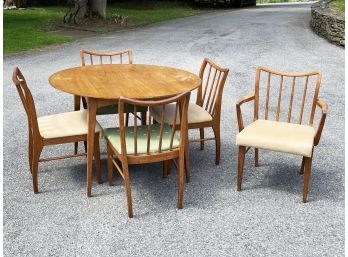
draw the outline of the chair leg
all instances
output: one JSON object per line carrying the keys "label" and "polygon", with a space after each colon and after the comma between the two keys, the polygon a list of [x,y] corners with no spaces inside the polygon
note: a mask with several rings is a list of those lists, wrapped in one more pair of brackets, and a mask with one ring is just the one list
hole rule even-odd
{"label": "chair leg", "polygon": [[204,150],[204,128],[201,128],[199,129],[200,133],[200,141],[201,139],[200,144],[200,150]]}
{"label": "chair leg", "polygon": [[216,125],[218,126],[213,126],[213,129],[215,137],[216,154],[216,158],[215,163],[217,165],[219,165],[220,159],[220,150],[221,146],[220,137],[220,125]]}
{"label": "chair leg", "polygon": [[141,112],[141,125],[146,125],[146,123],[147,113],[145,112]]}
{"label": "chair leg", "polygon": [[238,156],[237,173],[237,191],[241,191],[242,180],[243,178],[243,170],[244,166],[245,154],[246,149],[245,146],[239,146],[238,151]]}
{"label": "chair leg", "polygon": [[302,174],[304,174],[305,162],[305,157],[303,157],[302,160],[300,174],[304,175]]}
{"label": "chair leg", "polygon": [[32,163],[32,180],[34,193],[38,193],[38,169],[39,159],[41,154],[42,148],[41,146],[35,146],[34,144],[33,148]]}
{"label": "chair leg", "polygon": [[96,171],[97,180],[99,184],[103,183],[102,177],[101,174],[101,169],[100,152],[99,139],[100,135],[101,134],[97,133],[95,135],[95,141],[94,145],[95,149],[94,152],[95,163]]}
{"label": "chair leg", "polygon": [[84,145],[85,153],[87,153],[87,141],[84,141]]}
{"label": "chair leg", "polygon": [[131,199],[131,188],[129,175],[128,168],[128,164],[126,164],[122,163],[124,178],[126,192],[127,202],[128,210],[128,214],[129,218],[133,218],[132,197]]}
{"label": "chair leg", "polygon": [[28,152],[29,164],[30,171],[32,174],[32,168],[33,152],[33,140],[31,132],[29,132],[28,144],[29,144],[28,148]]}
{"label": "chair leg", "polygon": [[87,102],[85,97],[82,97],[82,102],[84,110],[85,109],[87,109]]}
{"label": "chair leg", "polygon": [[169,168],[170,160],[166,160],[164,161],[163,162],[163,178],[167,177],[169,174]]}
{"label": "chair leg", "polygon": [[129,123],[129,113],[126,113],[126,127],[128,127]]}
{"label": "chair leg", "polygon": [[309,186],[311,173],[312,159],[311,157],[304,157],[304,180],[303,197],[303,203],[305,203],[307,202],[307,198],[309,190]]}
{"label": "chair leg", "polygon": [[78,142],[75,142],[74,145],[74,154],[76,155],[78,152]]}
{"label": "chair leg", "polygon": [[[74,95],[74,111],[79,111],[80,109],[81,97],[76,95]],[[74,152],[72,152],[76,155],[78,152],[78,142],[75,142],[74,145]]]}
{"label": "chair leg", "polygon": [[187,146],[185,150],[185,155],[184,159],[185,171],[186,183],[189,183],[190,181],[190,173],[189,158],[189,154],[188,143],[187,141]]}
{"label": "chair leg", "polygon": [[108,180],[109,186],[112,186],[113,185],[112,180],[113,182],[113,171],[112,154],[108,141],[106,142],[107,148],[107,162],[108,176]]}
{"label": "chair leg", "polygon": [[178,194],[177,207],[178,209],[182,209],[183,207],[183,197],[184,179],[184,160],[184,156],[180,156],[182,157],[179,157],[178,171]]}
{"label": "chair leg", "polygon": [[255,167],[259,167],[259,149],[257,148],[255,148]]}

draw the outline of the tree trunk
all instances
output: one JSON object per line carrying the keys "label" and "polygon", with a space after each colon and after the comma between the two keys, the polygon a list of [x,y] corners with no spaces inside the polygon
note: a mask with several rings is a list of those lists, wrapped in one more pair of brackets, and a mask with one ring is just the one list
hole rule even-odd
{"label": "tree trunk", "polygon": [[106,12],[107,0],[90,0],[90,6],[92,13],[95,13],[99,15],[103,18],[106,18]]}
{"label": "tree trunk", "polygon": [[78,20],[82,19],[86,16],[88,8],[88,0],[75,0],[75,8],[74,12],[76,15],[76,19]]}
{"label": "tree trunk", "polygon": [[18,8],[28,7],[27,6],[27,0],[6,0],[3,6],[5,7],[16,6]]}

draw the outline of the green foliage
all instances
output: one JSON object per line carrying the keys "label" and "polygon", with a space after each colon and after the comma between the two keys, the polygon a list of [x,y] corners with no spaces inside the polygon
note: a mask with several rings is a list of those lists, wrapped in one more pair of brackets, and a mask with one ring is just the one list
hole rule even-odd
{"label": "green foliage", "polygon": [[[51,23],[56,20],[61,21],[68,7],[39,7],[37,8],[30,8],[18,10],[4,10],[4,53],[7,54],[40,47],[55,43],[71,41],[75,37],[49,33]],[[107,12],[108,17],[115,13],[128,17],[128,26],[142,25],[165,20],[194,15],[203,11],[194,9],[186,5],[175,3],[164,2],[159,4],[155,4],[149,8],[148,6],[141,8],[135,8],[134,6],[108,5]],[[101,28],[95,30],[102,32],[105,31],[104,27],[100,24],[95,24]]]}
{"label": "green foliage", "polygon": [[336,11],[344,13],[345,11],[345,0],[332,0],[334,1],[330,2],[329,7],[330,5],[330,8]]}
{"label": "green foliage", "polygon": [[60,19],[64,16],[65,8],[61,7],[52,7],[48,8],[34,8],[18,10],[4,10],[4,51],[5,54],[12,53],[20,51],[39,47],[55,43],[64,42],[72,40],[72,36],[55,35],[44,31],[49,27],[49,22],[55,19]]}

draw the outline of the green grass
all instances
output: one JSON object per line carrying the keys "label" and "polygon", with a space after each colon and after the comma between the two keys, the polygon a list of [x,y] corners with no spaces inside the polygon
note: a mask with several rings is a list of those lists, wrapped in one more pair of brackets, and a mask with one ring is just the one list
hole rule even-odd
{"label": "green grass", "polygon": [[336,11],[338,11],[344,13],[345,11],[345,0],[332,0],[334,1],[330,2],[330,8]]}
{"label": "green grass", "polygon": [[51,7],[49,8],[34,8],[19,10],[4,10],[4,28],[3,32],[4,40],[4,53],[7,54],[44,46],[55,43],[66,42],[72,40],[72,36],[56,35],[51,34],[46,31],[49,22],[56,19],[60,19],[64,16],[65,8],[60,7]]}
{"label": "green grass", "polygon": [[[69,36],[49,33],[49,25],[51,21],[62,19],[68,7],[42,7],[38,8],[31,8],[20,10],[4,10],[4,53],[6,54],[19,52],[25,50],[46,46],[54,43],[58,43],[70,41],[74,39],[74,36]],[[128,25],[132,26],[137,25],[143,25],[155,22],[193,15],[203,12],[202,11],[183,6],[177,5],[170,3],[163,3],[159,5],[140,9],[130,8],[126,6],[118,7],[114,5],[109,5],[107,8],[107,16],[109,17],[114,13],[126,16],[128,16]],[[99,24],[100,28],[96,31],[106,31],[103,26]]]}
{"label": "green grass", "polygon": [[114,13],[125,16],[128,16],[128,20],[130,25],[142,25],[176,18],[194,15],[203,12],[197,9],[193,9],[189,7],[183,6],[173,6],[163,7],[159,6],[153,9],[136,9],[122,8],[113,6],[109,6],[107,10],[107,16],[111,16]]}
{"label": "green grass", "polygon": [[312,1],[310,0],[256,0],[256,3],[259,4],[275,3],[286,3],[290,2],[288,3],[293,2],[303,2]]}

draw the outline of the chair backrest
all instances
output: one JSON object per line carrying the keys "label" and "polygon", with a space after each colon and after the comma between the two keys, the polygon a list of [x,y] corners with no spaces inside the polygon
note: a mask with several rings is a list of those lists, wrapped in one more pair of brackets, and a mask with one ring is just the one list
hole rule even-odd
{"label": "chair backrest", "polygon": [[222,94],[225,83],[229,70],[230,69],[220,67],[211,60],[205,57],[202,64],[200,69],[199,76],[201,78],[202,82],[201,86],[198,88],[196,104],[201,106],[207,111],[214,117],[220,117],[221,112],[221,108]]}
{"label": "chair backrest", "polygon": [[[302,124],[304,119],[308,120],[308,124],[312,127],[315,114],[316,100],[318,97],[321,80],[321,73],[317,71],[302,73],[291,73],[279,71],[264,67],[258,67],[256,72],[255,87],[254,121],[260,118],[267,120],[283,121]],[[298,109],[294,107],[298,105]],[[263,116],[261,113],[263,110]],[[282,116],[282,110],[284,114]]]}
{"label": "chair backrest", "polygon": [[[134,113],[137,113],[138,107],[149,107],[149,110],[147,118],[147,125],[142,125],[147,127],[146,132],[146,140],[147,144],[146,149],[146,154],[150,155],[150,149],[154,149],[157,151],[151,151],[151,155],[160,154],[163,152],[173,151],[174,147],[173,146],[174,138],[177,130],[179,133],[179,149],[183,150],[185,146],[187,138],[187,114],[190,95],[190,91],[188,91],[176,96],[162,100],[141,101],[122,97],[119,100],[118,108],[119,114],[119,121],[121,144],[121,149],[122,153],[127,152],[126,147],[126,138],[125,129],[126,129],[124,117],[125,111],[125,105],[128,105],[128,108],[134,108]],[[169,124],[165,123],[166,118],[165,115],[169,115],[166,117],[172,117],[172,125],[170,128],[170,140],[168,149],[163,150],[163,144],[164,128],[165,126],[169,127]],[[134,114],[134,124],[133,128],[134,140],[134,155],[138,155],[138,134],[142,132],[139,131],[138,119]],[[154,107],[161,107],[161,118],[159,121],[155,122],[152,109]],[[158,138],[151,140],[152,133],[153,129],[159,129],[159,133]],[[172,113],[164,111],[168,104],[172,104],[171,107],[174,107]],[[176,130],[176,125],[180,123],[180,129]],[[152,146],[151,141],[156,143],[156,145]],[[169,135],[166,135],[167,141]]]}
{"label": "chair backrest", "polygon": [[119,51],[113,52],[97,52],[89,50],[84,50],[84,49],[80,51],[81,62],[82,66],[88,65],[101,64],[121,64],[125,63],[128,64],[132,64],[133,62],[133,56],[132,51],[131,49],[127,49]]}
{"label": "chair backrest", "polygon": [[29,132],[33,134],[30,135],[40,135],[38,127],[37,116],[34,101],[31,93],[28,87],[25,79],[18,67],[15,67],[13,73],[12,80],[16,87],[23,105],[27,115],[29,128]]}

